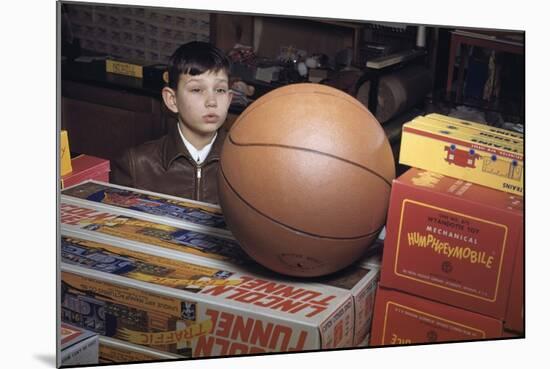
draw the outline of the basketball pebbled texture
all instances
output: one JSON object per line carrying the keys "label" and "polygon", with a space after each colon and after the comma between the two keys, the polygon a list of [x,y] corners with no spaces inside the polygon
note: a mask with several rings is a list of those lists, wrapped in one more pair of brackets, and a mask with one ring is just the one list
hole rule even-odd
{"label": "basketball pebbled texture", "polygon": [[328,274],[349,265],[364,253],[384,224],[395,167],[392,151],[381,126],[362,104],[347,94],[331,87],[315,84],[296,84],[277,89],[263,96],[251,105],[240,115],[228,134],[222,151],[218,181],[220,203],[228,226],[245,251],[258,262],[268,268],[283,274],[308,277]]}

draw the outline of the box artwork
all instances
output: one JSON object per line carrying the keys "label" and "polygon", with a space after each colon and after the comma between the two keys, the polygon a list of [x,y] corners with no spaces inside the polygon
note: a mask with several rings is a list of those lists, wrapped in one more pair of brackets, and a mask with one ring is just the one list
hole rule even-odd
{"label": "box artwork", "polygon": [[500,319],[504,318],[509,295],[516,250],[523,245],[523,197],[429,172],[412,168],[393,182],[388,215],[381,281],[382,285],[481,313]]}
{"label": "box artwork", "polygon": [[205,267],[195,264],[164,258],[87,239],[64,237],[62,251],[62,321],[85,327],[103,336],[187,357],[200,357],[234,355],[267,352],[283,352],[345,347],[353,346],[353,302],[349,293],[319,285],[280,281],[261,278],[251,273],[243,273]]}
{"label": "box artwork", "polygon": [[103,364],[124,363],[138,362],[157,361],[172,360],[183,359],[185,357],[149,348],[144,346],[136,345],[115,339],[103,336],[99,337],[99,363]]}
{"label": "box artwork", "polygon": [[403,129],[399,162],[409,166],[427,170],[490,187],[499,190],[519,195],[523,195],[523,171],[524,165],[522,141],[456,124],[450,124],[445,121],[423,117],[419,117],[403,125]]}
{"label": "box artwork", "polygon": [[208,232],[222,232],[230,235],[219,207],[211,204],[184,199],[110,184],[93,181],[88,181],[62,191],[63,195],[69,196],[122,209],[126,209],[174,220],[184,225],[194,225]]}
{"label": "box artwork", "polygon": [[521,133],[514,131],[491,126],[486,124],[483,124],[458,118],[435,113],[431,113],[423,117],[434,120],[439,120],[453,125],[457,125],[475,130],[486,133],[486,137],[492,138],[493,137],[498,136],[504,139],[508,142],[517,143],[523,145],[524,135]]}
{"label": "box artwork", "polygon": [[376,296],[375,311],[370,341],[371,346],[397,345],[476,340],[502,337],[502,323],[498,320],[479,314],[393,290],[379,288]]}
{"label": "box artwork", "polygon": [[61,228],[71,230],[78,230],[102,236],[112,236],[142,245],[153,246],[181,252],[214,260],[225,261],[231,261],[236,264],[251,263],[251,260],[231,237],[198,232],[192,229],[180,228],[143,219],[146,214],[135,213],[142,218],[132,217],[127,215],[115,208],[98,207],[92,202],[62,196],[60,209]]}

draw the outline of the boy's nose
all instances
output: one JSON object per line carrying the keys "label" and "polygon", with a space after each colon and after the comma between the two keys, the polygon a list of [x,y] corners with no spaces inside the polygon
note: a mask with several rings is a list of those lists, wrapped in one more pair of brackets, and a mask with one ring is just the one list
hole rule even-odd
{"label": "boy's nose", "polygon": [[209,107],[216,107],[217,105],[217,101],[214,94],[213,93],[209,93],[207,96],[206,101],[206,106]]}

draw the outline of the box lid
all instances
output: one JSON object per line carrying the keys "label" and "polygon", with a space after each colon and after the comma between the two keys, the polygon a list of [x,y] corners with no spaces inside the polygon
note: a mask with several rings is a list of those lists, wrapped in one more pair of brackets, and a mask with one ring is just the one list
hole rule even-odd
{"label": "box lid", "polygon": [[524,210],[524,201],[522,196],[512,194],[469,182],[428,171],[416,168],[412,168],[393,181],[397,183],[418,188],[423,188],[427,190],[458,199],[462,201],[467,201],[508,212],[518,216],[523,216]]}

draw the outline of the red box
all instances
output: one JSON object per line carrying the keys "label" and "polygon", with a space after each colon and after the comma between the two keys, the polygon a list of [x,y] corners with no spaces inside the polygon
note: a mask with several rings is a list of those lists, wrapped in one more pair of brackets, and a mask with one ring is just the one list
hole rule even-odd
{"label": "red box", "polygon": [[502,337],[502,322],[496,319],[472,312],[393,290],[378,288],[376,298],[372,329],[371,333],[370,346],[394,345],[428,343],[478,340]]}
{"label": "red box", "polygon": [[64,188],[72,186],[89,179],[92,179],[104,182],[109,182],[110,162],[108,160],[88,155],[79,155],[71,160],[72,168],[72,172],[66,175],[61,177],[61,188]]}
{"label": "red box", "polygon": [[513,331],[520,333],[524,333],[524,247],[518,247],[510,290],[510,294],[505,318],[504,319],[504,328]]}
{"label": "red box", "polygon": [[523,197],[437,174],[413,168],[394,181],[391,194],[381,276],[382,286],[399,290],[504,320],[512,278],[516,250],[522,246],[523,208]]}

